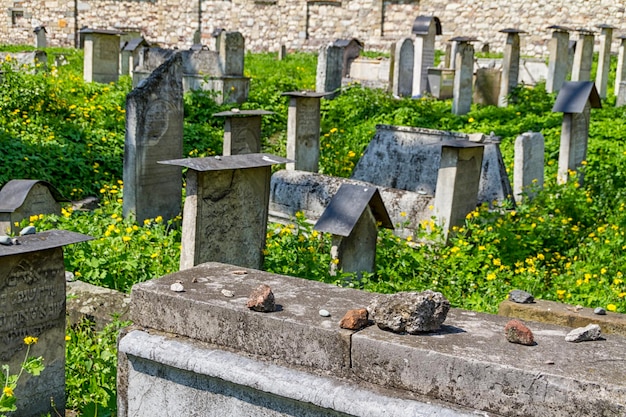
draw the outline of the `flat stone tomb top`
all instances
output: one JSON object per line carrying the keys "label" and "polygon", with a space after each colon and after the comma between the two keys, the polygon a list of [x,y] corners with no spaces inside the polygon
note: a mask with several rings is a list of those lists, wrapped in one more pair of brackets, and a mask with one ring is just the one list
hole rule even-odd
{"label": "flat stone tomb top", "polygon": [[29,192],[36,184],[40,183],[44,185],[48,188],[54,199],[58,202],[64,201],[65,202],[70,201],[65,198],[48,182],[40,180],[10,180],[0,191],[0,213],[5,212],[9,213],[14,211],[22,205],[27,197]]}
{"label": "flat stone tomb top", "polygon": [[280,95],[292,97],[299,97],[297,98],[303,97],[320,98],[331,94],[333,93],[328,92],[324,92],[304,91],[296,91],[292,92],[285,92]]}
{"label": "flat stone tomb top", "polygon": [[174,165],[188,168],[199,172],[253,168],[293,162],[292,160],[274,155],[261,153],[253,153],[238,155],[220,156],[200,158],[187,158],[172,160],[158,161],[159,164]]}
{"label": "flat stone tomb top", "polygon": [[234,109],[229,111],[225,111],[213,114],[214,117],[235,117],[239,116],[243,117],[250,116],[258,116],[274,114],[274,112],[262,110],[244,110]]}
{"label": "flat stone tomb top", "polygon": [[94,239],[90,236],[70,231],[60,230],[51,230],[23,236],[17,238],[18,244],[14,244],[9,246],[0,245],[0,257],[22,254],[60,247],[71,244],[88,241]]}

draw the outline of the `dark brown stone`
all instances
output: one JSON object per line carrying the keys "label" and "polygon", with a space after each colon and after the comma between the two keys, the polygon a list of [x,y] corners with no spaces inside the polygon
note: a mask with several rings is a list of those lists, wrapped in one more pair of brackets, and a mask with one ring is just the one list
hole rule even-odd
{"label": "dark brown stone", "polygon": [[524,324],[520,320],[513,319],[508,322],[505,327],[505,333],[506,337],[509,342],[514,343],[531,346],[535,344],[533,334],[531,330]]}
{"label": "dark brown stone", "polygon": [[341,328],[353,330],[358,330],[362,328],[367,326],[369,322],[368,317],[368,311],[364,308],[359,309],[348,310],[341,320],[339,324]]}
{"label": "dark brown stone", "polygon": [[251,309],[255,311],[266,312],[272,312],[276,310],[275,301],[274,296],[269,286],[265,284],[262,284],[256,288],[250,295],[246,306]]}

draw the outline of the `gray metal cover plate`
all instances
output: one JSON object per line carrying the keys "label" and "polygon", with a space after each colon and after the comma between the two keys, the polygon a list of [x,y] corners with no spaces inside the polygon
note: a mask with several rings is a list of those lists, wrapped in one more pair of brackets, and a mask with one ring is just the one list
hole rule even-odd
{"label": "gray metal cover plate", "polygon": [[51,230],[41,232],[34,234],[17,237],[18,244],[8,245],[0,245],[0,257],[15,255],[55,248],[77,243],[88,241],[93,239],[93,237],[79,233],[63,230]]}
{"label": "gray metal cover plate", "polygon": [[158,161],[159,164],[174,165],[188,168],[199,172],[240,169],[255,168],[272,165],[293,162],[292,160],[274,155],[261,153],[253,153],[249,154],[222,156],[207,157],[201,158],[187,158],[172,160]]}

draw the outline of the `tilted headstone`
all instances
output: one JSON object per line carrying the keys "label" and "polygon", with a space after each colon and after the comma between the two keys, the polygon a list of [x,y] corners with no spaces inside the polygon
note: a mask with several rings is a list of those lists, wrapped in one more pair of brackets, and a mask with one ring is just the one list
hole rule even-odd
{"label": "tilted headstone", "polygon": [[305,92],[288,92],[282,94],[290,97],[288,113],[287,134],[287,158],[296,162],[287,163],[286,169],[291,170],[299,170],[313,172],[318,172],[319,166],[320,144],[320,99],[325,96],[325,93]]}
{"label": "tilted headstone", "polygon": [[543,189],[544,181],[544,155],[545,143],[543,135],[539,132],[529,132],[518,136],[515,141],[514,180],[514,194],[516,201],[521,201],[524,195],[532,199],[539,190]]}
{"label": "tilted headstone", "polygon": [[525,31],[510,28],[499,31],[502,33],[506,33],[507,37],[505,45],[499,94],[498,99],[498,106],[503,107],[507,107],[507,96],[517,87],[520,70],[520,33],[526,33]]}
{"label": "tilted headstone", "polygon": [[579,29],[578,32],[579,33],[575,51],[571,77],[571,81],[590,81],[591,77],[591,70],[593,59],[594,36],[593,32],[583,29]]}
{"label": "tilted headstone", "polygon": [[[621,83],[626,81],[626,34],[618,37],[620,40],[620,44],[618,52],[618,59],[616,72],[615,79],[615,85],[614,89],[615,95],[619,98],[622,93],[622,87]],[[622,105],[626,103],[626,101],[622,101],[621,104],[616,103],[617,106]]]}
{"label": "tilted headstone", "polygon": [[182,175],[179,168],[156,164],[160,160],[181,158],[183,153],[183,109],[182,62],[180,54],[175,54],[138,86],[128,94],[126,104],[126,130],[124,160],[124,184],[123,213],[125,217],[133,215],[139,223],[146,219],[161,216],[166,221],[179,215],[181,211],[181,195]]}
{"label": "tilted headstone", "polygon": [[68,201],[48,182],[37,180],[11,180],[4,185],[0,192],[0,236],[8,233],[15,234],[19,232],[20,228],[14,224],[21,222],[22,219],[41,214],[51,214],[60,215],[61,211],[60,202]]}
{"label": "tilted headstone", "polygon": [[119,74],[120,36],[122,32],[113,30],[100,30],[85,28],[80,31],[80,35],[84,41],[84,60],[83,77],[86,82],[96,82],[103,83],[118,82]]}
{"label": "tilted headstone", "polygon": [[392,94],[399,97],[411,97],[413,89],[414,57],[414,49],[413,40],[410,38],[405,38],[398,41],[395,45],[393,57]]}
{"label": "tilted headstone", "polygon": [[225,117],[223,155],[237,155],[255,153],[259,153],[261,149],[261,123],[263,115],[274,114],[272,112],[261,110],[245,110],[234,109],[213,114],[214,117]]}
{"label": "tilted headstone", "polygon": [[251,268],[260,269],[263,263],[263,254],[267,230],[270,178],[272,165],[285,163],[290,161],[270,154],[251,154],[161,161],[160,163],[176,167],[187,167],[186,188],[186,197],[184,205],[180,269],[186,269],[205,262],[214,261]]}
{"label": "tilted headstone", "polygon": [[474,63],[474,49],[471,43],[476,39],[465,37],[457,37],[450,40],[456,43],[456,50],[454,58],[455,66],[455,74],[453,92],[452,113],[458,115],[466,114],[470,111],[472,102],[473,69]]}
{"label": "tilted headstone", "polygon": [[[578,82],[565,82],[561,89],[553,107],[552,112],[563,112],[563,118],[559,153],[558,182],[563,183],[568,181],[570,171],[577,171],[581,164],[586,159],[591,108],[601,108],[601,102],[594,83],[590,81],[582,81]],[[582,184],[583,178],[579,173],[577,180]]]}
{"label": "tilted headstone", "polygon": [[46,48],[47,46],[47,31],[44,26],[38,26],[34,29],[33,33],[35,34],[35,47],[38,48]]}
{"label": "tilted headstone", "polygon": [[[0,245],[0,363],[9,365],[10,373],[14,375],[20,372],[21,366],[25,358],[26,346],[24,340],[27,336],[39,338],[37,344],[32,345],[29,355],[34,357],[43,356],[45,368],[39,376],[33,377],[29,374],[23,373],[18,383],[16,394],[18,411],[9,415],[17,417],[38,417],[47,413],[56,415],[57,410],[65,410],[65,347],[66,313],[65,272],[62,246],[90,240],[89,236],[67,231],[57,230],[18,237],[18,244],[8,246]],[[50,402],[54,400],[54,408]]]}
{"label": "tilted headstone", "polygon": [[361,277],[363,272],[375,273],[375,268],[376,245],[378,233],[378,221],[382,227],[393,229],[393,225],[377,188],[372,186],[361,186],[350,184],[342,184],[314,226],[315,230],[332,234],[332,239],[330,273],[335,276],[338,271],[356,274],[357,278]]}
{"label": "tilted headstone", "polygon": [[343,48],[331,43],[321,47],[318,54],[318,58],[316,78],[316,92],[321,93],[330,93],[327,97],[332,100],[337,94],[341,86],[342,78],[343,56]]}
{"label": "tilted headstone", "polygon": [[549,53],[548,76],[546,82],[546,91],[551,93],[554,92],[558,92],[567,77],[568,71],[568,59],[569,37],[569,28],[557,25],[548,27],[548,29],[553,29],[552,37],[549,43]]}
{"label": "tilted headstone", "polygon": [[480,68],[475,71],[475,81],[473,91],[473,102],[484,105],[499,105],[499,95],[501,91],[501,83],[503,82],[501,79],[502,73],[500,69],[494,68]]}
{"label": "tilted headstone", "polygon": [[434,65],[435,37],[442,34],[442,29],[440,21],[437,17],[431,16],[417,16],[413,23],[412,29],[414,49],[413,79],[412,92],[413,96],[421,96],[426,92],[430,92],[428,85],[428,68],[435,66]]}
{"label": "tilted headstone", "polygon": [[481,173],[484,145],[476,143],[455,141],[444,142],[441,148],[441,156],[437,182],[437,191],[435,195],[435,212],[446,236],[453,226],[462,226],[465,222],[466,215],[477,207],[477,197]]}
{"label": "tilted headstone", "polygon": [[598,93],[601,99],[607,98],[607,90],[609,71],[610,67],[611,47],[614,26],[604,24],[596,26],[601,29],[600,40],[600,47],[596,77],[596,88],[598,89]]}

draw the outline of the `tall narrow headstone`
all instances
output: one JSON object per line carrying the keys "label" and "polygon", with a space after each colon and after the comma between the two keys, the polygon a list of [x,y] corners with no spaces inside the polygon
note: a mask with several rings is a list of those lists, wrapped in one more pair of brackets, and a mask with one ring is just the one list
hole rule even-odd
{"label": "tall narrow headstone", "polygon": [[548,76],[546,82],[546,88],[547,92],[558,92],[567,77],[568,69],[569,28],[561,26],[551,26],[547,29],[553,29],[552,37],[549,43],[549,55]]}
{"label": "tall narrow headstone", "polygon": [[455,74],[453,92],[452,113],[458,115],[462,115],[467,113],[471,110],[472,98],[473,72],[474,60],[474,49],[471,43],[474,39],[466,37],[458,37],[450,40],[456,42],[456,53],[454,58],[455,62]]}
{"label": "tall narrow headstone", "polygon": [[332,234],[331,260],[330,271],[331,275],[336,275],[338,271],[356,274],[357,278],[361,277],[363,272],[374,273],[375,268],[376,245],[378,233],[378,222],[385,228],[394,229],[377,187],[349,184],[342,184],[314,226],[315,230]]}
{"label": "tall narrow headstone", "polygon": [[603,99],[607,97],[607,89],[609,72],[610,66],[611,48],[613,32],[614,27],[609,25],[604,24],[596,26],[601,29],[600,40],[600,47],[596,77],[596,85],[600,98]]}
{"label": "tall narrow headstone", "polygon": [[[558,178],[559,183],[567,182],[570,172],[577,171],[581,164],[586,158],[591,108],[601,108],[601,102],[594,83],[590,81],[582,82],[565,82],[562,87],[553,107],[552,112],[564,112],[563,117],[559,155]],[[581,175],[578,175],[577,181],[582,184],[583,179]]]}
{"label": "tall narrow headstone", "polygon": [[126,110],[126,130],[124,160],[124,168],[123,213],[125,217],[134,215],[139,224],[146,219],[161,216],[166,221],[180,215],[182,194],[181,195],[182,175],[179,168],[160,165],[156,161],[183,157],[183,108],[182,63],[180,53],[176,53],[127,95]]}
{"label": "tall narrow headstone", "polygon": [[527,32],[517,29],[509,29],[500,30],[501,33],[506,33],[507,37],[505,45],[499,96],[498,97],[498,105],[501,107],[507,107],[507,96],[518,86],[520,59],[520,33],[525,33]]}
{"label": "tall narrow headstone", "polygon": [[44,26],[38,26],[34,29],[35,39],[35,47],[38,48],[46,48],[47,46],[47,41],[46,34],[47,36],[47,31]]}
{"label": "tall narrow headstone", "polygon": [[284,163],[290,160],[271,155],[263,154],[236,155],[201,158],[191,158],[159,162],[174,167],[180,171],[180,167],[187,167],[186,190],[183,219],[180,269],[187,269],[199,264],[212,261],[226,263],[243,267],[258,269],[262,268],[267,227],[271,165]]}
{"label": "tall narrow headstone", "polygon": [[288,92],[282,94],[290,97],[288,113],[287,136],[287,158],[295,161],[286,164],[286,169],[313,172],[318,172],[319,165],[320,143],[320,102],[325,93],[305,92]]}
{"label": "tall narrow headstone", "polygon": [[464,225],[466,214],[476,209],[479,184],[480,180],[484,146],[478,143],[449,141],[441,149],[441,157],[435,195],[435,213],[446,237],[452,227]]}
{"label": "tall narrow headstone", "polygon": [[594,36],[592,31],[582,29],[578,29],[578,38],[576,44],[576,48],[575,52],[571,77],[571,81],[590,81],[591,77],[591,70],[593,59]]}
{"label": "tall narrow headstone", "polygon": [[232,32],[222,31],[219,36],[219,52],[220,62],[224,75],[229,76],[243,76],[244,70],[245,48],[245,40],[240,32]]}
{"label": "tall narrow headstone", "polygon": [[95,82],[104,83],[117,82],[119,75],[120,36],[122,32],[109,30],[98,30],[86,28],[80,31],[80,35],[84,41],[84,68],[83,77],[86,82]]}
{"label": "tall narrow headstone", "polygon": [[543,135],[539,132],[529,132],[518,136],[515,142],[514,181],[514,195],[517,202],[521,201],[524,195],[531,199],[535,196],[537,192],[543,188],[544,180],[544,155],[545,143]]}
{"label": "tall narrow headstone", "polygon": [[[11,374],[15,375],[20,372],[21,366],[25,358],[26,348],[24,340],[28,336],[38,338],[38,342],[31,346],[29,356],[43,356],[45,368],[39,376],[33,377],[29,374],[23,373],[18,383],[16,392],[17,404],[17,411],[9,415],[17,417],[38,417],[45,414],[56,415],[56,410],[65,410],[65,327],[66,321],[65,267],[63,260],[63,246],[89,240],[89,236],[67,231],[56,230],[18,237],[18,244],[6,246],[0,244],[0,364],[8,365]],[[54,400],[54,408],[50,402]]]}
{"label": "tall narrow headstone", "polygon": [[400,97],[411,97],[413,89],[414,59],[414,49],[413,40],[410,38],[405,38],[400,40],[395,44],[393,60],[393,72],[392,91],[393,95]]}
{"label": "tall narrow headstone", "polygon": [[342,79],[343,53],[343,49],[333,43],[321,47],[318,54],[318,58],[316,78],[316,92],[321,93],[331,93],[327,96],[330,100],[337,95],[340,88]]}
{"label": "tall narrow headstone", "polygon": [[215,117],[225,117],[223,155],[237,155],[253,153],[259,153],[261,150],[261,124],[263,115],[274,114],[272,112],[261,110],[240,110],[235,108],[229,111],[220,112],[212,115]]}
{"label": "tall narrow headstone", "polygon": [[504,81],[501,79],[502,75],[502,70],[495,68],[478,68],[475,72],[475,79],[473,91],[473,102],[484,105],[498,105],[499,96],[501,89],[501,85]]}
{"label": "tall narrow headstone", "polygon": [[434,61],[435,39],[436,35],[441,35],[442,31],[440,22],[437,17],[429,16],[418,16],[414,21],[412,28],[414,49],[413,81],[412,92],[413,96],[420,96],[429,91],[428,84],[428,68],[434,66]]}
{"label": "tall narrow headstone", "polygon": [[618,52],[618,59],[616,72],[615,79],[615,86],[614,88],[616,97],[619,97],[622,92],[622,87],[620,84],[626,80],[626,35],[622,35],[618,37],[620,40],[620,44]]}

